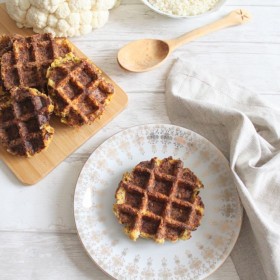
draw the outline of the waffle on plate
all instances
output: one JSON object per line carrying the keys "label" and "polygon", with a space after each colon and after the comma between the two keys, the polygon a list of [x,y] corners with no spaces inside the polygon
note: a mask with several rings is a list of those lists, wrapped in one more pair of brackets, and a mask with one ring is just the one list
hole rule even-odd
{"label": "waffle on plate", "polygon": [[55,59],[59,57],[63,57],[69,52],[73,51],[67,39],[61,38],[54,39],[51,34],[45,33],[47,34],[38,34],[27,37],[20,36],[20,35],[9,36],[3,35],[0,39],[1,72],[1,77],[3,89],[7,92],[14,87],[18,87],[21,86],[35,88],[42,92],[47,93],[47,84],[46,73],[48,68]]}
{"label": "waffle on plate", "polygon": [[138,164],[131,173],[125,173],[120,183],[115,195],[116,199],[113,210],[119,222],[124,225],[126,234],[134,241],[140,237],[153,239],[159,243],[163,243],[166,239],[174,242],[181,239],[185,240],[191,238],[191,231],[196,230],[199,225],[204,212],[204,206],[199,195],[199,190],[204,187],[201,182],[191,170],[183,167],[183,162],[179,159],[174,159],[171,157],[161,160],[155,157],[149,161],[145,161]]}
{"label": "waffle on plate", "polygon": [[55,106],[55,114],[60,117],[62,122],[70,126],[80,126],[94,121],[102,115],[106,106],[109,102],[114,92],[114,88],[112,84],[106,82],[102,75],[100,70],[92,64],[89,60],[76,57],[72,54],[68,54],[65,58],[56,59],[52,64],[47,73],[48,81],[49,94]]}
{"label": "waffle on plate", "polygon": [[49,124],[50,115],[53,110],[53,106],[49,97],[41,93],[37,90],[23,87],[12,88],[9,97],[3,96],[0,100],[0,140],[3,145],[11,154],[28,157],[32,156],[47,148],[53,137],[54,129]]}

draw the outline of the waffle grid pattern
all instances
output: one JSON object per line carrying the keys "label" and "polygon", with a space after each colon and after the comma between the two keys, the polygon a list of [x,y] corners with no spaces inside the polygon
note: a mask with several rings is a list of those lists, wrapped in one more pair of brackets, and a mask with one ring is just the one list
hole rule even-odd
{"label": "waffle grid pattern", "polygon": [[3,54],[1,61],[1,74],[3,85],[6,90],[9,90],[15,87],[21,86],[35,88],[42,92],[47,93],[47,84],[46,73],[48,68],[56,58],[63,56],[72,51],[72,49],[65,39],[54,39],[51,34],[38,34],[28,37],[15,36],[11,38],[11,50]]}
{"label": "waffle grid pattern", "polygon": [[3,55],[3,54],[11,50],[12,48],[12,41],[10,36],[4,34],[0,36],[0,59]]}
{"label": "waffle grid pattern", "polygon": [[22,156],[31,156],[47,147],[48,144],[51,140],[53,134],[53,130],[49,125],[50,114],[52,111],[52,106],[49,97],[40,93],[33,89],[21,88],[16,88],[11,91],[11,99],[7,102],[0,103],[0,140],[10,153]]}
{"label": "waffle grid pattern", "polygon": [[102,114],[114,91],[113,86],[105,81],[103,77],[101,77],[101,71],[86,59],[81,59],[77,58],[72,55],[68,55],[65,59],[59,59],[52,64],[57,66],[51,68],[48,73],[49,83],[49,92],[55,106],[55,113],[62,118],[61,121],[71,126],[80,126],[92,122]]}
{"label": "waffle grid pattern", "polygon": [[181,160],[175,160],[168,158],[161,161],[155,158],[148,162],[143,162],[136,166],[131,175],[125,175],[116,193],[117,203],[114,207],[114,211],[120,222],[126,226],[125,230],[131,239],[135,240],[140,236],[148,238],[153,238],[156,242],[163,243],[165,239],[173,241],[180,239],[189,239],[192,231],[198,227],[203,214],[203,203],[198,195],[199,189],[204,186],[189,169],[183,168],[183,164]]}

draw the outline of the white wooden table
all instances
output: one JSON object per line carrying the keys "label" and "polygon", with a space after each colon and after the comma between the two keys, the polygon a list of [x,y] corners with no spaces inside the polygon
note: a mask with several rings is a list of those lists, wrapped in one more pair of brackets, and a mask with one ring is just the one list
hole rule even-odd
{"label": "white wooden table", "polygon": [[[280,0],[231,0],[219,13],[204,19],[190,20],[174,20],[159,16],[148,9],[139,0],[123,0],[123,4],[117,9],[111,12],[110,22],[103,28],[87,36],[73,40],[75,44],[118,83],[129,94],[129,104],[126,110],[66,160],[42,181],[33,187],[23,187],[4,164],[0,162],[0,280],[55,279],[111,279],[96,267],[84,250],[77,236],[73,213],[73,198],[76,182],[80,171],[88,157],[96,147],[113,134],[132,126],[147,123],[169,123],[166,111],[164,94],[165,80],[175,58],[179,56],[197,61],[211,71],[230,79],[234,79],[265,96],[266,99],[280,105]],[[217,18],[231,10],[241,7],[248,9],[253,14],[253,20],[250,24],[221,31],[198,40],[183,47],[172,56],[161,68],[148,73],[140,74],[125,73],[116,62],[117,50],[128,41],[145,37],[171,38]],[[239,279],[230,257],[227,261],[208,279]]]}

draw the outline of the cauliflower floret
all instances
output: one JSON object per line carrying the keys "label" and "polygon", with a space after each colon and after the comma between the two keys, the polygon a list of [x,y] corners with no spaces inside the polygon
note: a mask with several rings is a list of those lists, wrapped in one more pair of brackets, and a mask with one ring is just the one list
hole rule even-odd
{"label": "cauliflower floret", "polygon": [[67,36],[72,37],[86,34],[92,31],[92,29],[101,27],[108,21],[109,15],[109,10],[118,4],[121,0],[8,0],[6,5],[9,16],[16,21],[17,26],[21,28],[26,27],[33,28],[34,32],[41,33],[48,32],[46,33],[51,33],[57,36]]}
{"label": "cauliflower floret", "polygon": [[68,3],[64,2],[65,3],[61,3],[58,7],[55,13],[55,14],[57,17],[58,18],[64,19],[71,13]]}
{"label": "cauliflower floret", "polygon": [[59,4],[64,2],[64,0],[49,0],[49,5],[52,6],[58,6]]}
{"label": "cauliflower floret", "polygon": [[92,7],[93,10],[107,10],[111,9],[115,6],[116,2],[116,0],[106,0],[108,1],[100,0],[95,0]]}
{"label": "cauliflower floret", "polygon": [[39,9],[43,9],[47,11],[47,12],[54,13],[57,8],[59,5],[59,4],[64,2],[64,0],[30,0],[31,5],[32,5]]}
{"label": "cauliflower floret", "polygon": [[118,7],[120,4],[121,0],[105,0],[107,1],[101,0],[94,0],[93,2],[92,9],[95,10],[109,10],[115,7]]}
{"label": "cauliflower floret", "polygon": [[74,12],[79,11],[86,10],[90,10],[92,6],[92,0],[68,0],[69,4],[70,10]]}
{"label": "cauliflower floret", "polygon": [[121,0],[115,0],[116,2],[114,6],[114,8],[116,8],[120,6],[121,2]]}
{"label": "cauliflower floret", "polygon": [[81,15],[81,24],[84,25],[91,25],[92,19],[92,12],[88,11],[84,11],[86,12],[82,12]]}
{"label": "cauliflower floret", "polygon": [[30,4],[29,0],[19,0],[19,8],[22,10],[28,10],[30,6]]}
{"label": "cauliflower floret", "polygon": [[31,6],[26,15],[26,23],[30,25],[30,26],[34,26],[37,29],[41,29],[47,26],[48,14],[44,12],[33,6]]}
{"label": "cauliflower floret", "polygon": [[108,20],[109,16],[109,11],[107,10],[103,11],[92,11],[92,27],[95,28],[99,28],[105,25]]}
{"label": "cauliflower floret", "polygon": [[26,14],[26,10],[28,10],[30,6],[30,4],[29,0],[16,0],[12,1],[8,1],[6,4],[6,6],[8,13],[11,17],[13,19],[17,22],[22,23],[25,21]]}
{"label": "cauliflower floret", "polygon": [[80,30],[80,34],[83,35],[90,33],[92,31],[92,27],[89,23],[88,25],[81,25]]}
{"label": "cauliflower floret", "polygon": [[54,35],[56,35],[56,30],[54,28],[47,26],[49,27],[47,27],[43,29],[44,33],[50,33]]}
{"label": "cauliflower floret", "polygon": [[9,4],[14,6],[15,8],[18,7],[19,7],[20,10],[25,11],[29,9],[30,5],[30,1],[28,0],[17,0],[15,1],[8,1]]}
{"label": "cauliflower floret", "polygon": [[26,11],[18,10],[16,14],[15,12],[14,14],[13,9],[10,5],[8,8],[7,6],[7,10],[10,15],[11,18],[17,22],[22,23],[26,22],[25,21],[26,13]]}
{"label": "cauliflower floret", "polygon": [[52,14],[50,14],[48,18],[47,23],[48,27],[56,27],[58,21],[57,17]]}
{"label": "cauliflower floret", "polygon": [[69,29],[67,33],[68,36],[70,37],[74,37],[76,34],[76,29],[72,27],[70,28]]}
{"label": "cauliflower floret", "polygon": [[67,21],[70,25],[71,26],[74,28],[79,28],[80,24],[80,14],[78,13],[72,13],[67,17],[66,21],[67,19]]}
{"label": "cauliflower floret", "polygon": [[58,22],[57,27],[58,31],[62,32],[66,31],[67,33],[67,31],[70,27],[70,26],[66,20],[62,19],[61,18]]}

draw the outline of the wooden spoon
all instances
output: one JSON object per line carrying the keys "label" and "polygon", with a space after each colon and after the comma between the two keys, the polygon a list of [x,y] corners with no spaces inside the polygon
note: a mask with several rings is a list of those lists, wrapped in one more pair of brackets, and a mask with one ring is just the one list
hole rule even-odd
{"label": "wooden spoon", "polygon": [[145,39],[134,41],[126,45],[118,51],[118,61],[121,66],[126,69],[133,72],[141,72],[148,71],[157,67],[166,60],[169,55],[177,48],[186,43],[196,39],[209,33],[231,26],[242,24],[247,22],[250,20],[251,16],[247,11],[242,9],[238,9],[233,11],[223,18],[204,26],[194,30],[182,36],[175,39],[165,41],[161,40],[153,39]]}

